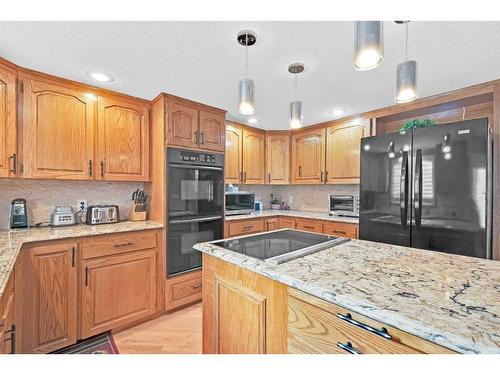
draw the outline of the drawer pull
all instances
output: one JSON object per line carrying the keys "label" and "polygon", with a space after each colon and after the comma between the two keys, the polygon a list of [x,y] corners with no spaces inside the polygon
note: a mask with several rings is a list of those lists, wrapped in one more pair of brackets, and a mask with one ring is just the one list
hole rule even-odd
{"label": "drawer pull", "polygon": [[355,349],[350,342],[345,343],[337,342],[337,346],[342,349],[346,351],[351,354],[362,354],[359,350]]}
{"label": "drawer pull", "polygon": [[340,319],[355,326],[382,337],[386,339],[391,340],[392,336],[388,333],[386,328],[384,326],[380,329],[376,329],[372,327],[362,323],[352,318],[351,314],[349,313],[343,315],[339,313],[336,313],[336,316]]}
{"label": "drawer pull", "polygon": [[125,243],[115,244],[112,246],[116,248],[119,247],[128,246],[133,245],[133,242],[129,242]]}
{"label": "drawer pull", "polygon": [[193,284],[192,289],[198,289],[202,287],[202,285],[200,284],[196,285],[194,285]]}
{"label": "drawer pull", "polygon": [[344,235],[348,234],[344,231],[333,231],[333,233],[340,234],[344,234]]}
{"label": "drawer pull", "polygon": [[250,230],[254,228],[253,226],[247,226],[243,227],[243,230]]}

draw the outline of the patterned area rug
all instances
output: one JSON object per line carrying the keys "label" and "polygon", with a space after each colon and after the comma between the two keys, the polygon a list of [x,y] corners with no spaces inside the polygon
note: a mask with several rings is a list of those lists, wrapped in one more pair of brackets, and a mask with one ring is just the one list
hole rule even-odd
{"label": "patterned area rug", "polygon": [[112,336],[111,333],[105,333],[100,335],[90,338],[78,343],[73,345],[56,351],[51,354],[119,354],[119,352]]}

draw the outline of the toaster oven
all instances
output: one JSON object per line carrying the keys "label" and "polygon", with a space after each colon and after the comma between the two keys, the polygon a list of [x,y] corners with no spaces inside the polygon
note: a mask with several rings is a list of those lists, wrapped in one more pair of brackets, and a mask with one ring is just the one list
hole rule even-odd
{"label": "toaster oven", "polygon": [[329,194],[329,214],[332,216],[357,217],[359,217],[359,195],[351,194],[353,195],[345,195]]}
{"label": "toaster oven", "polygon": [[241,191],[237,192],[226,192],[225,197],[225,215],[249,214],[255,210],[255,197],[254,193]]}

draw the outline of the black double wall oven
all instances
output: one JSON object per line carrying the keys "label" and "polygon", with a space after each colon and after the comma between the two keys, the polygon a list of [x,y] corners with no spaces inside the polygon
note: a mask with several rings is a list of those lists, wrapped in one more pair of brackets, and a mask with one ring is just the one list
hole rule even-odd
{"label": "black double wall oven", "polygon": [[224,176],[223,170],[224,162],[224,156],[220,154],[194,151],[171,148],[167,148],[166,152],[167,158],[166,162],[167,210],[168,225],[167,230],[167,277],[200,268],[202,264],[201,252],[193,250],[193,245],[200,242],[216,240],[223,237]]}

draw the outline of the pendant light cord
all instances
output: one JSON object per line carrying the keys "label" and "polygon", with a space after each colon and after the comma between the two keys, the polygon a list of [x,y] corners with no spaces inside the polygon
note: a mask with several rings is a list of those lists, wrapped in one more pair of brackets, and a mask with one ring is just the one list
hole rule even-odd
{"label": "pendant light cord", "polygon": [[294,99],[296,102],[297,98],[297,73],[294,74],[295,82],[294,95]]}
{"label": "pendant light cord", "polygon": [[405,26],[405,35],[405,61],[408,61],[408,25],[409,21],[406,21]]}
{"label": "pendant light cord", "polygon": [[245,34],[245,79],[247,79],[248,63],[248,34]]}

